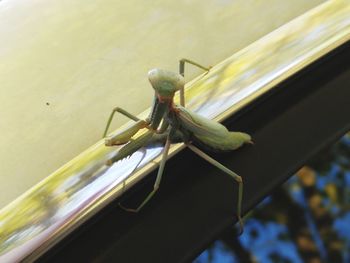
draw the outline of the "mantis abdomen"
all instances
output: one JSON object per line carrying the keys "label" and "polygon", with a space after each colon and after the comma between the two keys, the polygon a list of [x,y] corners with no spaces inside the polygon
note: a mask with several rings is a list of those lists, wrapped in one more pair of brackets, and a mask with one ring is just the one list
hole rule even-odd
{"label": "mantis abdomen", "polygon": [[237,149],[245,143],[249,142],[251,139],[250,135],[245,133],[239,132],[233,132],[229,131],[226,127],[219,123],[204,117],[180,106],[175,107],[179,112],[178,117],[178,121],[180,125],[186,130],[192,133],[192,136],[201,143],[216,151],[228,151]]}

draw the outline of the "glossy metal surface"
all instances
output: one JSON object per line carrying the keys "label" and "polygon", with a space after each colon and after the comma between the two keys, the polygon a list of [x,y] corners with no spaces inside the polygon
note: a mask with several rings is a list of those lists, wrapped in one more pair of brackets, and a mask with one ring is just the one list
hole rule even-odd
{"label": "glossy metal surface", "polygon": [[[113,199],[135,184],[157,166],[152,160],[157,160],[162,147],[148,148],[145,158],[136,170],[132,172],[142,156],[138,151],[129,158],[116,163],[111,168],[105,165],[106,160],[115,154],[118,148],[106,148],[101,141],[77,157],[9,205],[0,211],[0,261],[8,262],[17,261],[24,259],[30,261],[34,259]],[[314,9],[270,34],[212,68],[208,74],[199,77],[188,85],[186,93],[187,107],[205,116],[219,120],[226,118],[297,71],[346,41],[350,39],[350,5],[348,1],[330,1]],[[171,147],[171,155],[182,149],[182,145],[178,144]],[[143,117],[148,114],[144,112]]]}
{"label": "glossy metal surface", "polygon": [[[51,0],[1,0],[0,5],[0,33],[1,37],[0,54],[0,195],[0,210],[12,201],[100,139],[108,115],[113,107],[118,106],[136,114],[143,112],[149,107],[153,95],[145,74],[154,66],[177,72],[178,60],[183,57],[190,58],[205,65],[214,65],[312,8],[327,0],[268,0],[264,1],[248,0],[227,1],[220,0],[208,1],[204,4],[199,0],[152,0],[152,4],[137,0],[97,0],[93,1],[77,0],[73,1]],[[200,69],[189,66],[186,70],[186,79],[190,80],[201,73]],[[112,122],[113,130],[126,123],[128,119],[118,115]],[[259,17],[255,14],[259,9]]]}

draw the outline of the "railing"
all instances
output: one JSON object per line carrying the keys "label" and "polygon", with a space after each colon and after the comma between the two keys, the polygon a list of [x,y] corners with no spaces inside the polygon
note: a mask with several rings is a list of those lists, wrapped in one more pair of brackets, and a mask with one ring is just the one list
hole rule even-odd
{"label": "railing", "polygon": [[[136,170],[130,174],[140,160],[140,154],[136,153],[128,159],[121,161],[110,167],[105,165],[107,159],[114,155],[118,149],[107,147],[100,141],[34,187],[12,203],[0,211],[0,261],[34,260],[107,205],[141,180],[157,167],[161,147],[147,149],[145,158]],[[288,78],[349,40],[350,36],[350,5],[345,1],[330,1],[314,9],[261,39],[219,64],[213,67],[208,74],[199,77],[186,86],[186,100],[189,108],[207,117],[221,121],[246,108]],[[232,156],[242,155],[246,165],[249,160],[248,151],[252,159],[257,158],[254,154],[263,144],[258,145],[260,137],[255,137],[257,147],[248,150],[244,149]],[[262,175],[244,176],[246,185],[252,184],[252,180],[259,180],[260,184],[268,180]],[[248,124],[249,120],[262,124],[256,119],[250,119],[235,126],[249,132],[252,126]],[[184,147],[180,144],[172,145],[170,156],[172,156]],[[276,138],[282,139],[271,132],[271,143],[276,142]],[[244,206],[246,210],[254,204],[246,201]],[[233,170],[242,172],[238,164]],[[141,117],[148,115],[144,113]]]}

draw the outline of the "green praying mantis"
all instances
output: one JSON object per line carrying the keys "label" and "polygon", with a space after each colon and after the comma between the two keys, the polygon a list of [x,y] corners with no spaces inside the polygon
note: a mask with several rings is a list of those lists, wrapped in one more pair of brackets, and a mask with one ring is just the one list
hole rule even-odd
{"label": "green praying mantis", "polygon": [[[214,151],[229,151],[234,150],[242,146],[243,144],[252,143],[250,134],[240,132],[234,132],[228,131],[226,127],[219,123],[212,120],[208,119],[185,108],[184,79],[185,63],[191,64],[209,72],[210,69],[188,59],[181,59],[179,63],[179,73],[158,69],[153,69],[148,72],[148,78],[155,92],[152,109],[147,119],[142,120],[130,113],[118,107],[113,110],[109,118],[103,135],[106,146],[122,145],[125,144],[108,162],[110,164],[129,156],[153,140],[165,142],[157,175],[153,189],[136,209],[121,207],[129,212],[138,212],[149,201],[159,188],[168,154],[171,143],[183,142],[189,149],[219,169],[233,178],[239,184],[238,193],[237,216],[241,231],[243,228],[243,224],[241,216],[241,208],[243,193],[243,181],[241,177],[214,159],[192,144],[193,141],[201,144]],[[106,137],[111,122],[116,112],[124,115],[135,122],[133,125],[122,131],[111,136]],[[180,91],[180,105],[176,105],[173,99],[176,91]],[[145,133],[136,139],[131,139],[140,129],[148,129]]]}

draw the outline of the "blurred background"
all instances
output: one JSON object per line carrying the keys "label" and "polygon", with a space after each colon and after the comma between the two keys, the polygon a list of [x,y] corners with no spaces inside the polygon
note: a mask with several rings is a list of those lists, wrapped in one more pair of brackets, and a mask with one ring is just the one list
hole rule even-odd
{"label": "blurred background", "polygon": [[244,233],[240,236],[235,235],[232,228],[225,233],[195,260],[194,263],[231,263],[238,262],[295,263],[308,262],[312,263],[331,262],[350,262],[350,132],[336,143],[318,154],[283,185],[275,190],[273,194],[267,197],[252,211],[245,218]]}
{"label": "blurred background", "polygon": [[[100,139],[108,116],[113,107],[118,106],[137,114],[149,107],[153,93],[146,77],[149,69],[156,67],[177,71],[179,59],[184,57],[192,59],[204,65],[214,65],[268,33],[323,2],[319,0],[264,0],[253,0],[169,1],[123,1],[99,0],[92,1],[65,0],[1,0],[0,5],[0,33],[2,40],[0,47],[0,146],[0,207],[4,206],[84,150]],[[200,72],[196,69],[188,69],[187,80],[191,79]],[[121,117],[115,120],[113,128],[118,127],[127,120]],[[248,221],[245,231],[249,231]]]}

